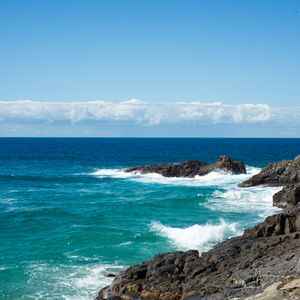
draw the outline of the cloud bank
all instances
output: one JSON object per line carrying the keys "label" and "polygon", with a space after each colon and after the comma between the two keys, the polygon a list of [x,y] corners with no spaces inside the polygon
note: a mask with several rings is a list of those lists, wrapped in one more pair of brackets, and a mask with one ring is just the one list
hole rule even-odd
{"label": "cloud bank", "polygon": [[0,101],[0,136],[69,136],[98,137],[96,136],[111,137],[193,137],[300,137],[300,107],[272,107],[264,103],[227,104],[220,102],[207,102],[201,101],[164,103],[148,102],[132,99],[127,101],[117,102],[104,101],[54,102],[24,100],[12,101]]}
{"label": "cloud bank", "polygon": [[238,124],[242,123],[249,124],[262,123],[268,121],[272,118],[271,108],[266,104],[234,104],[230,105],[219,102],[187,102],[165,103],[151,103],[134,99],[117,103],[104,101],[68,102],[49,102],[25,100],[13,101],[0,101],[0,122],[10,121],[43,122],[58,122],[81,123],[87,121],[112,121],[116,122],[121,121],[150,126],[161,124],[180,124],[184,123],[203,124],[216,124],[227,123]]}

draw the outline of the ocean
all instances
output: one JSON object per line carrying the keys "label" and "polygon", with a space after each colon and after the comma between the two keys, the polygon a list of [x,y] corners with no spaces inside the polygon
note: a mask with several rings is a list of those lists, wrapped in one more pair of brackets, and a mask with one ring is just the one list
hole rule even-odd
{"label": "ocean", "polygon": [[[109,275],[134,264],[150,258],[157,253],[180,250],[197,249],[201,252],[209,249],[215,244],[227,238],[241,234],[245,228],[254,225],[276,210],[272,205],[272,195],[281,188],[272,187],[238,188],[237,184],[255,174],[268,163],[284,159],[291,159],[300,153],[300,139],[290,139],[154,138],[0,138],[0,299],[93,299],[101,287],[110,283],[112,279]],[[121,172],[124,168],[143,164],[181,161],[191,159],[214,162],[222,153],[243,161],[247,164],[247,175],[232,175],[222,172],[214,172],[202,177],[192,178],[164,178],[156,174],[140,175]]]}

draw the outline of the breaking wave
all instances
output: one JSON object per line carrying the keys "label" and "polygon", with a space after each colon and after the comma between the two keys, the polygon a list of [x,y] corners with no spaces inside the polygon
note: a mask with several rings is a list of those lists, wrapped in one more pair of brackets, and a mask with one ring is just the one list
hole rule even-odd
{"label": "breaking wave", "polygon": [[247,166],[247,174],[232,175],[231,173],[225,172],[221,170],[219,171],[215,171],[203,176],[195,176],[194,178],[172,177],[165,177],[161,175],[156,173],[142,174],[139,172],[126,172],[122,169],[100,169],[88,174],[100,178],[113,178],[126,179],[143,183],[151,183],[172,185],[195,186],[218,186],[233,185],[243,181],[258,173],[262,169],[254,167]]}
{"label": "breaking wave", "polygon": [[221,219],[218,224],[210,224],[202,225],[196,224],[192,226],[185,228],[181,228],[166,226],[158,222],[152,222],[150,225],[150,230],[163,237],[169,238],[167,239],[178,248],[183,250],[192,249],[197,249],[202,251],[206,251],[213,245],[224,240],[224,239],[229,237],[238,235],[240,232],[236,227],[236,223],[228,223],[222,219]]}

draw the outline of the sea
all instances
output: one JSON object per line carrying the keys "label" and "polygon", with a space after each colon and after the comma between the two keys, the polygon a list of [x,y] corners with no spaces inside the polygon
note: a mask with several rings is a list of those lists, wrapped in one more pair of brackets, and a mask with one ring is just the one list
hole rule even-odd
{"label": "sea", "polygon": [[[237,184],[257,173],[268,163],[284,159],[291,159],[300,154],[300,139],[162,138],[0,138],[0,299],[93,299],[101,288],[113,281],[111,276],[133,264],[139,263],[161,252],[196,249],[201,253],[224,239],[240,235],[246,227],[252,226],[279,209],[272,206],[272,195],[281,188],[275,187],[238,188]],[[213,172],[205,176],[192,178],[165,178],[156,174],[143,175],[123,172],[124,168],[145,164],[176,162],[193,159],[214,163],[221,154],[244,161],[247,166],[247,175],[234,175],[224,172]]]}

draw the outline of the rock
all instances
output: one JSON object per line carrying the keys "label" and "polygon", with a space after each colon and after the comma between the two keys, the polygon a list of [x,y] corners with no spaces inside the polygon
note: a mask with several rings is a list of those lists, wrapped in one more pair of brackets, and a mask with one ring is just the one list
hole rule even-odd
{"label": "rock", "polygon": [[300,207],[297,207],[290,212],[286,211],[279,214],[273,215],[266,218],[264,222],[244,231],[244,236],[255,237],[267,237],[286,234],[291,234],[289,233],[300,231],[300,222],[296,222],[298,220],[300,221]]}
{"label": "rock", "polygon": [[289,276],[280,281],[277,282],[266,288],[263,292],[253,296],[245,298],[242,299],[247,300],[295,300],[300,299],[300,278],[294,278]]}
{"label": "rock", "polygon": [[156,173],[160,174],[165,177],[189,177],[202,176],[214,171],[222,170],[234,174],[246,174],[246,168],[243,162],[235,160],[233,160],[227,156],[221,156],[217,162],[210,164],[196,160],[191,160],[178,163],[168,164],[162,164],[144,165],[126,169],[125,172],[138,172],[142,174],[152,173]]}
{"label": "rock", "polygon": [[285,160],[275,163],[271,163],[265,168],[261,170],[259,174],[255,175],[249,179],[238,185],[241,187],[248,187],[260,185],[280,186],[293,184],[300,183],[300,154],[295,159],[291,160]]}
{"label": "rock", "polygon": [[297,206],[300,202],[300,184],[295,184],[283,188],[283,189],[275,194],[274,193],[273,199],[273,205],[281,208],[292,207]]}
{"label": "rock", "polygon": [[[183,252],[166,253],[157,255],[151,259],[140,264],[131,267],[117,275],[111,285],[101,290],[96,299],[101,300],[131,300],[135,299],[144,300],[197,300],[240,299],[261,293],[261,291],[285,277],[289,276],[300,277],[299,259],[300,255],[300,207],[267,218],[260,224],[244,232],[243,236],[232,238],[217,245],[209,251],[199,255],[198,251],[194,250]],[[291,288],[296,287],[294,282]]]}

